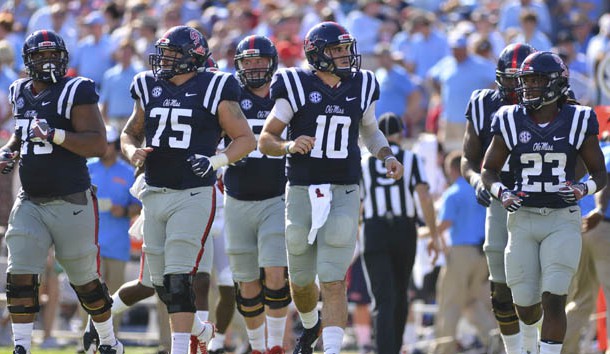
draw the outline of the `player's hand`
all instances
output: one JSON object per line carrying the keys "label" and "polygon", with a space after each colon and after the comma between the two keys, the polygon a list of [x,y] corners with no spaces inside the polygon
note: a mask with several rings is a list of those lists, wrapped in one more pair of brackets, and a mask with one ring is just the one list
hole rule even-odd
{"label": "player's hand", "polygon": [[491,205],[491,201],[492,197],[491,194],[485,187],[481,180],[479,179],[476,183],[475,185],[476,197],[477,202],[481,205],[485,207],[489,207]]}
{"label": "player's hand", "polygon": [[584,196],[587,195],[588,190],[586,184],[580,183],[573,184],[567,180],[563,186],[559,188],[558,195],[567,203],[575,203],[579,200]]}
{"label": "player's hand", "polygon": [[132,155],[130,160],[133,165],[139,168],[143,166],[148,154],[149,153],[153,151],[153,147],[145,147],[143,148],[137,148]]}
{"label": "player's hand", "polygon": [[214,172],[212,165],[208,156],[198,154],[194,154],[187,158],[187,161],[191,164],[191,168],[194,174],[200,178],[204,178]]}
{"label": "player's hand", "polygon": [[522,198],[528,195],[523,192],[519,192],[507,189],[507,190],[502,191],[501,196],[501,201],[504,208],[509,212],[516,212],[521,206],[523,200]]}
{"label": "player's hand", "polygon": [[41,119],[35,118],[33,121],[28,132],[28,141],[37,143],[45,141],[52,141],[55,132],[54,128],[50,127],[45,119]]}
{"label": "player's hand", "polygon": [[400,180],[398,179],[402,178],[404,172],[404,168],[402,164],[394,157],[395,158],[389,158],[385,160],[385,166],[387,171],[386,176],[386,177],[391,178],[395,180]]}
{"label": "player's hand", "polygon": [[12,152],[8,150],[3,150],[1,151],[0,152],[0,173],[3,174],[9,174],[14,169],[16,162],[17,158],[19,154],[17,151],[13,152]]}
{"label": "player's hand", "polygon": [[435,235],[431,235],[430,240],[428,243],[427,247],[427,251],[429,256],[432,257],[432,262],[431,260],[432,265],[436,265],[436,263],[441,252],[443,252],[443,245],[441,241],[442,237],[438,237]]}
{"label": "player's hand", "polygon": [[290,143],[288,150],[291,154],[299,153],[297,154],[306,154],[310,152],[313,148],[315,143],[315,138],[313,137],[303,135],[300,136]]}

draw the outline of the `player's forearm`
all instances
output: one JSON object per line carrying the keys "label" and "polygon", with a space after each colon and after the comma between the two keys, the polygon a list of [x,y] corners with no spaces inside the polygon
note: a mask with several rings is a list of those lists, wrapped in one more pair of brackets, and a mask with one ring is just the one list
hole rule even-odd
{"label": "player's forearm", "polygon": [[473,186],[476,184],[476,181],[481,179],[480,168],[480,161],[476,162],[470,159],[465,155],[461,158],[461,172],[464,178]]}
{"label": "player's forearm", "polygon": [[138,147],[141,147],[143,139],[130,134],[125,131],[121,134],[120,141],[121,139],[121,149],[123,153],[127,158],[130,162]]}
{"label": "player's forearm", "polygon": [[235,162],[243,158],[256,148],[256,140],[253,134],[249,134],[240,136],[234,138],[224,152],[228,159],[229,163]]}
{"label": "player's forearm", "polygon": [[481,179],[486,189],[491,191],[492,190],[492,186],[496,183],[501,183],[498,170],[496,170],[484,167],[481,173]]}
{"label": "player's forearm", "polygon": [[[592,179],[595,184],[595,191],[596,193],[600,191],[606,187],[607,181],[608,173],[604,168],[603,170],[590,172],[590,179],[591,181]],[[589,193],[593,193],[590,190]]]}
{"label": "player's forearm", "polygon": [[0,148],[0,150],[4,150],[12,152],[17,151],[19,151],[21,146],[21,142],[20,138],[13,134],[5,145]]}
{"label": "player's forearm", "polygon": [[106,153],[107,147],[107,143],[105,135],[103,132],[90,131],[78,132],[79,133],[65,131],[65,139],[61,144],[62,147],[74,153],[86,158],[93,157],[101,157]]}
{"label": "player's forearm", "polygon": [[279,136],[271,133],[263,131],[259,138],[258,146],[262,154],[273,156],[282,156],[288,154],[287,148],[291,142],[283,139]]}
{"label": "player's forearm", "polygon": [[432,237],[438,237],[438,233],[436,225],[436,217],[432,199],[427,191],[424,193],[418,193],[420,201],[425,222],[429,229],[430,233]]}

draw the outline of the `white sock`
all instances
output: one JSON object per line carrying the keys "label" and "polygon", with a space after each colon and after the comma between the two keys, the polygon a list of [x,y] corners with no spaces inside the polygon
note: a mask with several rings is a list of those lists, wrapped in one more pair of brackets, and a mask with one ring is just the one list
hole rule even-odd
{"label": "white sock", "polygon": [[171,350],[171,354],[184,354],[189,352],[190,333],[172,333]]}
{"label": "white sock", "polygon": [[358,324],[353,326],[354,327],[354,331],[356,335],[356,339],[359,349],[361,349],[371,344],[371,326],[367,325]]}
{"label": "white sock", "polygon": [[538,354],[539,332],[539,328],[542,322],[542,318],[534,324],[528,325],[520,321],[520,325],[521,331],[523,338],[523,348],[525,352],[529,351],[532,354]]}
{"label": "white sock", "polygon": [[521,333],[517,333],[512,335],[507,335],[501,334],[502,339],[505,347],[506,354],[521,354],[522,350],[522,337]]}
{"label": "white sock", "polygon": [[562,343],[558,343],[550,344],[545,342],[541,342],[540,345],[540,354],[560,354],[562,349]]}
{"label": "white sock", "polygon": [[95,327],[98,333],[100,340],[100,345],[111,345],[111,346],[116,344],[116,340],[114,332],[112,314],[109,319],[103,322],[97,322],[93,321]]}
{"label": "white sock", "polygon": [[254,329],[246,329],[247,331],[248,338],[253,350],[258,350],[262,352],[266,351],[265,342],[265,323],[258,328]]}
{"label": "white sock", "polygon": [[208,321],[209,315],[209,311],[201,311],[197,310],[196,313],[196,317],[202,322]]}
{"label": "white sock", "polygon": [[302,322],[303,327],[307,329],[313,328],[317,323],[319,318],[319,314],[317,309],[314,309],[314,310],[310,312],[304,313],[299,312],[299,316]]}
{"label": "white sock", "polygon": [[267,326],[267,346],[269,349],[277,346],[283,347],[283,340],[286,324],[286,316],[282,317],[274,317],[266,316]]}
{"label": "white sock", "polygon": [[119,295],[119,294],[118,290],[116,293],[112,295],[113,303],[111,309],[112,314],[119,314],[123,312],[129,308],[130,306],[126,305],[122,300]]}
{"label": "white sock", "polygon": [[213,351],[215,351],[224,348],[225,334],[217,333],[216,333],[214,338],[212,339],[208,345],[208,350]]}
{"label": "white sock", "polygon": [[30,323],[11,323],[11,328],[12,328],[14,344],[15,346],[19,345],[23,346],[27,353],[31,347],[33,327],[33,322]]}
{"label": "white sock", "polygon": [[333,326],[323,328],[322,333],[322,339],[324,347],[324,354],[339,354],[341,349],[344,334],[344,330],[341,327]]}

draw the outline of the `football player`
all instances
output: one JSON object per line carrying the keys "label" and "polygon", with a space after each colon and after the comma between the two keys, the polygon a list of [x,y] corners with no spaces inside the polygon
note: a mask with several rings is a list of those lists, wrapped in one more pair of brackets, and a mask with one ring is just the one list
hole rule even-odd
{"label": "football player", "polygon": [[[347,316],[347,307],[345,277],[355,249],[360,203],[359,181],[361,172],[358,139],[359,135],[372,155],[383,161],[388,178],[401,179],[404,168],[393,154],[384,135],[379,131],[375,115],[375,103],[379,96],[379,86],[372,71],[360,70],[360,58],[356,46],[356,41],[344,27],[334,22],[323,22],[310,29],[304,41],[305,54],[311,69],[292,68],[277,70],[271,84],[271,97],[275,102],[263,128],[259,143],[261,153],[273,156],[288,156],[286,198],[286,243],[292,296],[305,329],[296,344],[294,353],[312,353],[318,337],[322,332],[325,353],[340,353]],[[316,274],[319,279],[323,305],[324,329],[317,310],[319,290],[315,282]],[[288,136],[286,140],[281,135],[288,125]]]}
{"label": "football player", "polygon": [[[285,156],[268,156],[255,149],[240,163],[228,167],[224,175],[227,242],[227,251],[234,280],[238,283],[239,288],[236,292],[237,309],[245,319],[249,339],[253,354],[271,353],[276,354],[284,353],[283,340],[288,306],[291,301],[287,270],[284,223]],[[242,90],[240,105],[254,133],[259,134],[274,103],[269,94],[271,79],[278,66],[278,53],[273,43],[266,37],[253,35],[245,38],[238,43],[234,60]]]}
{"label": "football player", "polygon": [[[157,52],[149,57],[152,70],[137,74],[131,86],[132,97],[136,100],[133,112],[121,136],[122,148],[128,160],[137,166],[144,164],[146,185],[140,195],[145,212],[143,246],[155,290],[168,309],[172,333],[172,353],[187,353],[191,331],[204,345],[214,336],[203,323],[193,318],[196,311],[192,282],[203,253],[203,248],[214,218],[216,170],[241,159],[256,147],[256,141],[238,104],[239,84],[230,74],[201,70],[211,53],[206,40],[200,32],[188,26],[176,26],[168,30],[155,44]],[[215,154],[222,130],[233,140],[224,152]]]}
{"label": "football player", "polygon": [[65,78],[69,56],[63,39],[55,31],[41,30],[29,35],[25,40],[22,53],[28,77],[14,82],[9,89],[9,98],[13,108],[15,132],[1,149],[0,168],[3,174],[10,173],[19,157],[21,190],[11,212],[6,238],[10,256],[7,271],[7,299],[14,337],[14,354],[30,354],[34,318],[39,309],[39,274],[44,271],[48,249],[54,244],[56,258],[66,272],[84,310],[92,316],[94,324],[100,335],[100,354],[123,354],[123,345],[115,338],[110,310],[112,301],[105,286],[100,280],[97,235],[98,210],[95,189],[92,187],[85,158],[103,155],[107,149],[105,128],[97,104],[99,98],[92,80],[83,77]]}
{"label": "football player", "polygon": [[[580,210],[576,202],[585,195],[595,193],[606,185],[606,172],[603,155],[597,139],[598,125],[596,114],[588,107],[566,104],[568,97],[568,69],[558,56],[550,52],[535,52],[525,58],[517,75],[519,86],[517,90],[521,105],[502,106],[495,115],[492,130],[494,135],[483,162],[482,181],[493,196],[498,199],[509,213],[507,219],[509,238],[505,253],[506,281],[512,292],[518,316],[524,324],[532,325],[542,318],[540,354],[560,353],[566,329],[565,303],[569,285],[579,262],[581,246],[581,227]],[[590,178],[584,183],[575,183],[575,164],[580,156],[590,174]],[[503,184],[499,175],[508,157],[509,170],[514,174],[515,185],[512,189]]]}
{"label": "football player", "polygon": [[[524,59],[536,50],[527,44],[516,43],[509,45],[503,49],[497,62],[496,75],[497,90],[486,89],[476,90],[472,94],[465,113],[467,120],[466,131],[463,144],[463,154],[461,166],[462,174],[476,190],[477,201],[483,206],[488,207],[486,219],[486,240],[484,244],[484,248],[491,280],[491,296],[492,310],[496,317],[507,354],[521,354],[524,343],[525,349],[533,352],[537,344],[537,327],[521,323],[525,339],[520,335],[520,325],[512,301],[512,295],[510,290],[506,285],[504,262],[504,251],[508,238],[508,232],[506,228],[506,212],[498,200],[492,199],[491,195],[484,186],[480,177],[480,167],[485,153],[493,137],[491,129],[493,115],[501,106],[517,104],[517,73]],[[513,178],[508,171],[501,171],[501,177],[502,183],[511,189],[513,185]]]}

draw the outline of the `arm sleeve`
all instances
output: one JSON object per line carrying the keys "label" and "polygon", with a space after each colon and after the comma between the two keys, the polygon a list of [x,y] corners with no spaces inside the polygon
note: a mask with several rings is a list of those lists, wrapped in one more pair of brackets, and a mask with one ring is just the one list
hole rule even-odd
{"label": "arm sleeve", "polygon": [[377,154],[381,148],[389,146],[387,139],[379,129],[377,123],[375,116],[375,110],[376,102],[373,102],[364,113],[363,118],[360,124],[360,136],[363,142],[369,151],[373,156],[377,156]]}
{"label": "arm sleeve", "polygon": [[289,124],[291,120],[294,115],[294,113],[290,104],[287,99],[283,98],[278,98],[275,102],[274,106],[268,116],[270,117],[274,117],[286,124]]}

